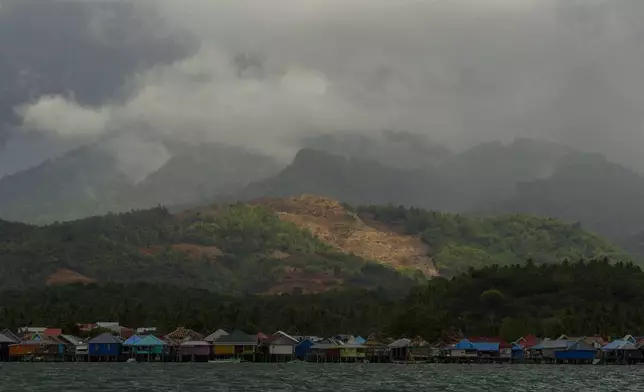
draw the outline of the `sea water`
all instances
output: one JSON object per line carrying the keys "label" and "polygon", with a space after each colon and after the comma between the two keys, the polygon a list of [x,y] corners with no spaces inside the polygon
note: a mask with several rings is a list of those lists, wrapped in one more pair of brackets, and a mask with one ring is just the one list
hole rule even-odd
{"label": "sea water", "polygon": [[415,365],[351,364],[211,364],[95,363],[1,363],[0,368],[0,391],[56,392],[61,391],[96,392],[170,391],[174,392],[195,391],[299,391],[322,392],[384,391],[492,391],[496,392],[515,391],[642,391],[644,387],[644,366],[504,365],[445,365],[437,364]]}

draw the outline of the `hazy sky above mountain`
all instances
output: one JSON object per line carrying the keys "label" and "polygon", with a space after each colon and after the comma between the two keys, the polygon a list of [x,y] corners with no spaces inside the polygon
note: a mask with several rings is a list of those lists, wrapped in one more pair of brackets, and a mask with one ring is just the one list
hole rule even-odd
{"label": "hazy sky above mountain", "polygon": [[[644,24],[644,1],[635,0],[186,0],[130,1],[140,22],[129,28],[145,30],[149,36],[190,37],[190,54],[175,61],[124,75],[118,95],[106,96],[102,104],[88,105],[70,91],[61,91],[61,95],[32,96],[28,104],[16,106],[20,131],[11,144],[13,160],[19,160],[18,148],[31,147],[32,155],[38,157],[37,136],[43,134],[59,143],[76,145],[101,138],[111,139],[106,148],[116,149],[128,169],[140,165],[150,171],[164,162],[155,141],[160,138],[194,141],[209,140],[248,146],[286,157],[293,153],[299,137],[317,132],[394,129],[425,133],[438,142],[461,148],[483,141],[526,136],[564,142],[580,148],[605,152],[615,159],[644,168],[639,152],[644,142]],[[109,28],[119,16],[105,7],[87,14],[86,30],[98,45],[120,45]],[[11,156],[1,151],[0,166]],[[146,146],[139,154],[133,140]],[[80,52],[74,61],[86,61]]]}

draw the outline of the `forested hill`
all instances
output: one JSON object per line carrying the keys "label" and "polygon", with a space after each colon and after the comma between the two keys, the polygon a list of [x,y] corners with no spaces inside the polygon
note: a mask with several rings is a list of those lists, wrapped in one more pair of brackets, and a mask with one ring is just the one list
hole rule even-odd
{"label": "forested hill", "polygon": [[620,248],[604,238],[581,229],[578,224],[569,224],[557,219],[521,214],[513,214],[485,217],[444,213],[414,208],[389,206],[372,206],[358,207],[360,216],[380,222],[410,235],[417,235],[430,246],[433,259],[444,276],[462,272],[472,267],[476,268],[495,264],[510,265],[530,259],[539,264],[567,260],[577,260],[590,257],[607,257],[612,260],[635,260]]}
{"label": "forested hill", "polygon": [[626,263],[611,264],[605,261],[535,265],[531,263],[502,267],[489,267],[470,271],[451,280],[440,278],[433,279],[404,296],[394,296],[388,291],[348,290],[306,295],[254,296],[234,297],[201,290],[143,283],[123,284],[57,286],[24,292],[10,291],[0,292],[0,325],[15,328],[26,325],[44,325],[67,328],[72,332],[76,321],[115,319],[128,326],[154,325],[160,328],[160,332],[169,332],[179,325],[210,333],[219,328],[231,329],[238,328],[249,332],[281,330],[295,334],[328,335],[343,333],[367,335],[373,332],[382,332],[397,336],[421,336],[430,341],[463,335],[474,336],[501,336],[509,341],[531,333],[540,336],[592,336],[597,334],[607,337],[623,336],[628,333],[640,337],[644,332],[644,274],[638,266]]}
{"label": "forested hill", "polygon": [[389,206],[352,208],[330,199],[306,195],[288,199],[261,199],[248,204],[216,205],[173,214],[163,208],[108,215],[42,227],[0,221],[0,289],[20,289],[76,283],[145,282],[203,289],[234,294],[318,293],[340,288],[352,288],[404,290],[425,278],[439,275],[452,276],[473,267],[519,263],[529,258],[538,263],[557,263],[564,259],[575,260],[585,257],[609,257],[613,260],[630,260],[629,256],[610,243],[577,227],[554,220],[520,215],[491,218],[476,218]]}

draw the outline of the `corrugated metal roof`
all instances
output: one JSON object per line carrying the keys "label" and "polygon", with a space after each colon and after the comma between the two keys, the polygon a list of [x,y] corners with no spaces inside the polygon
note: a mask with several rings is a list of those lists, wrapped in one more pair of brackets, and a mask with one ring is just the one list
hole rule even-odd
{"label": "corrugated metal roof", "polygon": [[223,336],[230,335],[226,331],[222,329],[219,329],[216,331],[204,338],[205,341],[213,342],[213,341],[218,339],[222,337]]}
{"label": "corrugated metal roof", "polygon": [[60,337],[66,340],[70,343],[74,345],[79,345],[83,343],[83,341],[82,339],[72,335],[70,335],[62,334],[64,335],[60,335]]}
{"label": "corrugated metal roof", "polygon": [[28,340],[27,341],[23,341],[12,345],[17,346],[51,346],[61,344],[50,340],[42,340],[38,341]]}
{"label": "corrugated metal roof", "polygon": [[238,330],[236,330],[228,335],[223,336],[215,341],[214,342],[215,345],[222,344],[233,344],[238,343],[236,344],[252,345],[257,343],[257,337],[253,335],[250,335]]}
{"label": "corrugated metal roof", "polygon": [[11,343],[9,344],[17,343],[15,340],[3,334],[0,334],[0,343]]}
{"label": "corrugated metal roof", "polygon": [[1,331],[2,334],[11,339],[16,343],[21,341],[22,339],[17,335],[13,332],[8,329],[4,329],[6,330]]}
{"label": "corrugated metal roof", "polygon": [[602,351],[626,350],[637,350],[637,348],[635,344],[630,341],[619,339],[621,340],[616,340],[610,343],[609,343],[601,348]]}
{"label": "corrugated metal roof", "polygon": [[557,339],[559,340],[544,340],[542,341],[538,344],[532,347],[533,350],[552,349],[566,349],[571,343],[567,340],[561,340]]}
{"label": "corrugated metal roof", "polygon": [[106,332],[92,339],[87,343],[92,344],[122,344],[122,341],[117,337],[111,334]]}
{"label": "corrugated metal roof", "polygon": [[389,345],[390,348],[398,348],[407,347],[410,345],[411,341],[410,339],[405,338],[394,341],[390,344]]}
{"label": "corrugated metal roof", "polygon": [[298,343],[298,341],[287,338],[283,336],[274,336],[275,340],[271,341],[269,345],[278,345],[289,346],[287,345],[296,346]]}
{"label": "corrugated metal roof", "polygon": [[279,336],[284,338],[292,342],[297,344],[299,341],[299,340],[292,336],[282,331],[279,331],[272,335],[275,336]]}

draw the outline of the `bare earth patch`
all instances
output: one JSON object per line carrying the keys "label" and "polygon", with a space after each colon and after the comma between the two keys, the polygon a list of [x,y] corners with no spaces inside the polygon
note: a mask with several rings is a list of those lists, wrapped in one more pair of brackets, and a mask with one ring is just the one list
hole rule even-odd
{"label": "bare earth patch", "polygon": [[422,241],[419,237],[397,233],[395,229],[365,221],[352,212],[348,211],[336,200],[312,195],[303,195],[287,199],[263,199],[255,201],[254,204],[266,205],[275,211],[282,220],[291,222],[302,228],[308,229],[317,237],[347,254],[352,253],[365,259],[379,262],[397,269],[405,268],[419,270],[426,276],[437,276],[438,272],[432,260],[428,255],[429,248]]}
{"label": "bare earth patch", "polygon": [[46,286],[62,285],[75,284],[79,283],[84,284],[88,284],[95,283],[96,280],[87,277],[79,273],[72,271],[68,269],[59,269],[53,274],[49,276],[46,282]]}

